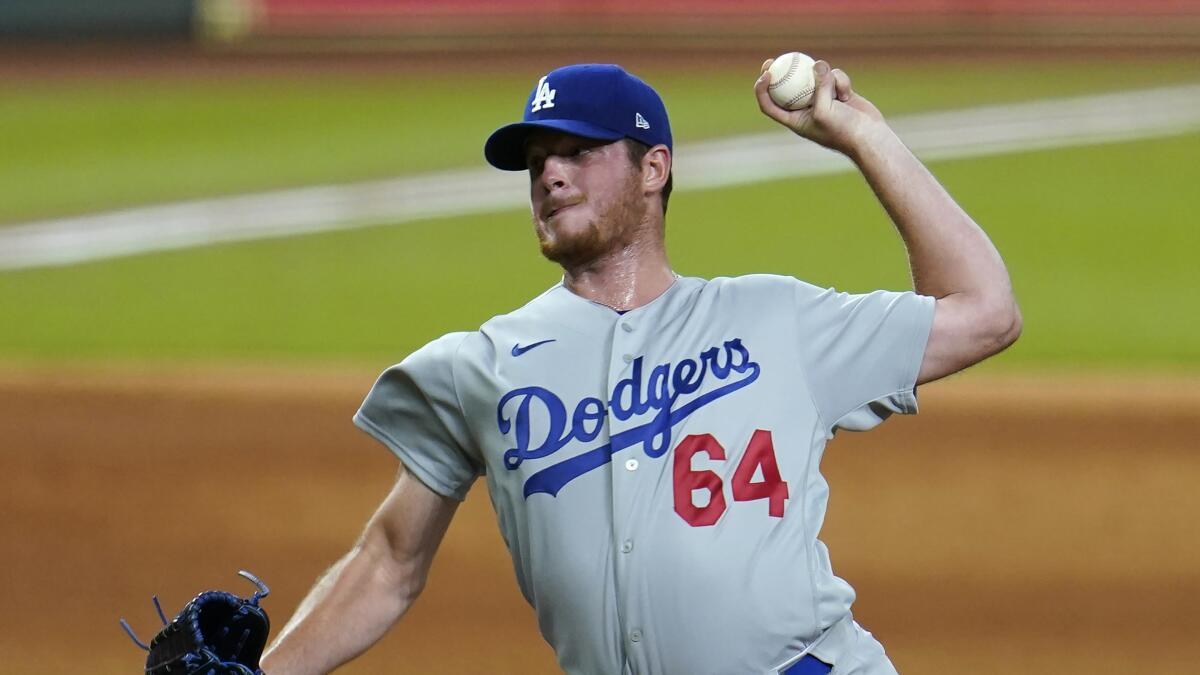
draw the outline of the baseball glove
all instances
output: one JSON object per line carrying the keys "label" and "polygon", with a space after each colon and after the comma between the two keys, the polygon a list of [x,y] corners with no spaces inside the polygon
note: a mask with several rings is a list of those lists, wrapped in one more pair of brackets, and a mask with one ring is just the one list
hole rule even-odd
{"label": "baseball glove", "polygon": [[259,660],[266,645],[269,629],[269,619],[264,609],[259,606],[259,600],[269,594],[269,588],[252,574],[240,570],[240,575],[252,582],[259,589],[249,598],[242,598],[227,592],[214,590],[201,593],[188,603],[174,619],[168,622],[155,595],[152,601],[164,626],[147,645],[139,640],[125,620],[119,622],[136,645],[148,652],[145,668],[145,675],[260,675]]}

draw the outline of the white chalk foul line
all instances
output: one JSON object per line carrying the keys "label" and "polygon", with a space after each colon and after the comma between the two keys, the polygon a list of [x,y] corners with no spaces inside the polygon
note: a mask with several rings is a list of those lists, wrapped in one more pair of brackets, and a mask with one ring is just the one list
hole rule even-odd
{"label": "white chalk foul line", "polygon": [[[145,207],[0,227],[0,270],[71,264],[92,260],[228,242],[279,237],[373,225],[520,208],[527,205],[527,175],[484,168],[450,171],[344,185],[327,185]],[[914,152],[926,160],[957,158],[1170,135],[1200,130],[1200,84],[895,117],[890,123]],[[852,167],[846,159],[781,130],[679,146],[676,153],[676,184],[680,190],[703,189],[848,170]]]}

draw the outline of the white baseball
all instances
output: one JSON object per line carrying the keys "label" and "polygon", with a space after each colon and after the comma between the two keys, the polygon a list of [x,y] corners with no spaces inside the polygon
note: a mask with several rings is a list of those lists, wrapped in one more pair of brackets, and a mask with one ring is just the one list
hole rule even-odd
{"label": "white baseball", "polygon": [[781,107],[788,110],[797,110],[810,106],[815,88],[814,68],[815,61],[810,57],[800,52],[792,52],[776,57],[769,67],[771,78],[769,93],[772,100]]}

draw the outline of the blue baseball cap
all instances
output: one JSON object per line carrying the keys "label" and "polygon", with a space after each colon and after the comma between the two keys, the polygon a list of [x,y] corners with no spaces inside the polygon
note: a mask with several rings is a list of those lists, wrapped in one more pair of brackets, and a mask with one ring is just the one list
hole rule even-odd
{"label": "blue baseball cap", "polygon": [[517,171],[527,169],[524,144],[530,134],[539,129],[551,129],[591,139],[613,141],[628,137],[650,146],[662,144],[672,149],[672,138],[666,110],[661,98],[652,87],[618,66],[605,64],[577,64],[559,68],[540,78],[527,100],[522,121],[499,128],[485,141],[484,156],[492,166],[502,170]]}

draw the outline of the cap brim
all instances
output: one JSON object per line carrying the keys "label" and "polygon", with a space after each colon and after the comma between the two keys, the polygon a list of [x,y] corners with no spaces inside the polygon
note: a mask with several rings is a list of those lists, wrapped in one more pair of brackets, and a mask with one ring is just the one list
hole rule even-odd
{"label": "cap brim", "polygon": [[531,133],[540,129],[550,129],[591,139],[613,141],[623,138],[624,134],[602,127],[581,121],[560,119],[549,119],[536,121],[515,123],[500,128],[493,132],[485,143],[484,154],[489,164],[501,170],[518,171],[527,169],[525,154],[525,141]]}

